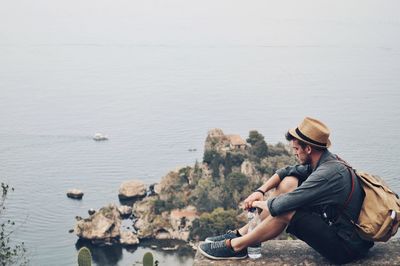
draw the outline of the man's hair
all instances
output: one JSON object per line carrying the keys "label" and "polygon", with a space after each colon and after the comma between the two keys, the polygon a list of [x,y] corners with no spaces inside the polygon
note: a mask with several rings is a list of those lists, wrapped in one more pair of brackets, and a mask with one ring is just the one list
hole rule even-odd
{"label": "man's hair", "polygon": [[301,140],[296,138],[288,132],[285,135],[286,140],[288,141],[297,140],[299,144],[302,148],[302,149],[306,149],[304,148],[308,145],[311,146],[314,150],[321,151],[325,150],[327,148],[322,148],[318,147],[308,144]]}

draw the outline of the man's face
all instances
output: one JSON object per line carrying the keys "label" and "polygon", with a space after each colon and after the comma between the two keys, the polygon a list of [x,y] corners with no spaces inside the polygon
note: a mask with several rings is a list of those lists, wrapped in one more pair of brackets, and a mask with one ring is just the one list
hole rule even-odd
{"label": "man's face", "polygon": [[289,142],[292,148],[293,152],[300,164],[304,165],[307,164],[311,163],[310,148],[309,146],[306,146],[304,149],[299,145],[298,140],[295,139]]}

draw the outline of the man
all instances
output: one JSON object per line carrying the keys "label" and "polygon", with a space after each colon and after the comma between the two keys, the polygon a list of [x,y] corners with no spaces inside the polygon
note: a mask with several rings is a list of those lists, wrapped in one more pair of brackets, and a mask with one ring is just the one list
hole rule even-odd
{"label": "man", "polygon": [[[287,227],[286,231],[301,239],[327,259],[334,263],[346,263],[365,255],[372,246],[374,242],[365,241],[359,237],[349,219],[357,220],[364,197],[364,193],[357,178],[352,178],[352,171],[333,154],[328,151],[330,144],[328,127],[318,120],[306,117],[297,128],[291,129],[286,133],[286,139],[290,142],[293,152],[300,164],[280,169],[263,185],[245,199],[245,208],[258,207],[263,209],[261,216],[262,222],[253,230],[247,234],[248,224],[234,232],[231,231],[223,235],[208,238],[199,247],[200,252],[207,257],[214,259],[242,259],[247,257],[247,246],[272,239],[277,236]],[[263,201],[264,194],[274,188],[267,202]]]}

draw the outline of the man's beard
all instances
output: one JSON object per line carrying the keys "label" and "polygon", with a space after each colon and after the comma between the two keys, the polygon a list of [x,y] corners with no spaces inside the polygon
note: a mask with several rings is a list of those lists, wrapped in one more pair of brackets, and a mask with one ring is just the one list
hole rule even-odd
{"label": "man's beard", "polygon": [[311,164],[311,156],[308,155],[304,161],[299,163],[302,165],[306,165]]}

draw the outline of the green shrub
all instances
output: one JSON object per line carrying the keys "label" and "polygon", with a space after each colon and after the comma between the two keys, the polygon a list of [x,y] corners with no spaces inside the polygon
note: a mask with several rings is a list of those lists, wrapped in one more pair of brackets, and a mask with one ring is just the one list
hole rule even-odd
{"label": "green shrub", "polygon": [[154,202],[154,211],[156,215],[160,214],[164,211],[166,211],[165,201],[160,199],[156,199]]}
{"label": "green shrub", "polygon": [[232,167],[240,167],[243,162],[245,159],[245,155],[241,153],[237,152],[227,152],[225,159],[223,162],[224,168],[224,176],[228,176],[232,171]]}
{"label": "green shrub", "polygon": [[290,156],[290,154],[286,147],[285,146],[282,142],[280,142],[275,145],[268,145],[268,156],[280,156],[284,155],[286,156]]}
{"label": "green shrub", "polygon": [[224,184],[224,188],[230,192],[236,191],[240,192],[239,193],[243,191],[246,185],[247,186],[249,184],[249,180],[247,176],[241,173],[234,172],[236,173],[232,173],[227,176]]}
{"label": "green shrub", "polygon": [[184,167],[179,170],[179,183],[183,185],[187,184],[189,183],[189,179],[188,179],[190,174],[191,168],[189,167]]}
{"label": "green shrub", "polygon": [[14,188],[10,187],[9,185],[2,182],[1,184],[0,207],[0,265],[28,265],[29,261],[26,255],[27,251],[24,242],[22,242],[19,244],[12,245],[13,241],[12,241],[11,237],[14,231],[15,222],[9,218],[4,218],[4,213],[6,209],[5,203],[7,196],[10,191],[14,191]]}
{"label": "green shrub", "polygon": [[249,181],[248,177],[241,173],[235,172],[230,174],[225,178],[225,182],[221,186],[221,190],[220,197],[221,205],[225,209],[231,209],[229,208],[237,209],[239,204],[241,200],[248,196],[247,194],[243,193],[243,191],[249,191]]}
{"label": "green shrub", "polygon": [[239,166],[237,167],[241,166],[241,165],[245,159],[245,155],[241,153],[235,152],[237,153],[229,153],[231,157],[232,165],[235,166]]}
{"label": "green shrub", "polygon": [[268,147],[265,141],[258,141],[250,148],[250,152],[255,156],[260,159],[266,157],[268,154]]}
{"label": "green shrub", "polygon": [[249,132],[249,136],[246,140],[249,144],[253,145],[257,143],[257,142],[264,141],[264,136],[261,134],[256,130],[253,130]]}
{"label": "green shrub", "polygon": [[203,158],[203,162],[208,164],[210,168],[212,171],[212,175],[215,181],[216,180],[220,177],[219,169],[219,166],[224,163],[224,158],[215,150],[206,150],[204,153]]}
{"label": "green shrub", "polygon": [[249,150],[249,152],[253,161],[258,161],[262,158],[266,157],[268,154],[268,146],[264,139],[264,136],[257,131],[255,130],[254,130],[249,132],[249,136],[246,140],[251,146]]}
{"label": "green shrub", "polygon": [[193,170],[192,174],[191,175],[191,179],[189,183],[189,187],[190,189],[194,189],[197,185],[202,176],[202,167],[201,169],[197,160],[196,161]]}
{"label": "green shrub", "polygon": [[294,157],[293,156],[279,155],[281,156],[268,157],[263,159],[260,163],[257,168],[257,170],[264,174],[272,175],[279,169],[284,167],[288,165],[294,165],[296,161]]}
{"label": "green shrub", "polygon": [[234,229],[241,227],[243,223],[237,219],[238,212],[232,209],[228,210],[224,210],[221,208],[216,208],[213,212],[209,213],[204,213],[197,219],[193,220],[190,236],[191,239],[195,239],[204,240],[206,237],[225,233],[227,230]]}
{"label": "green shrub", "polygon": [[211,163],[214,159],[214,158],[219,156],[218,152],[215,150],[206,150],[204,153],[203,158],[203,162],[208,164],[212,164]]}
{"label": "green shrub", "polygon": [[167,200],[155,199],[153,205],[155,214],[160,214],[165,211],[170,211],[174,209],[180,209],[186,207],[187,203],[187,201],[182,197],[184,197],[183,193],[177,193],[175,194],[171,194]]}
{"label": "green shrub", "polygon": [[214,183],[212,179],[200,179],[197,186],[189,198],[189,202],[195,206],[199,211],[204,212],[209,212],[218,207],[222,206],[222,203],[220,199],[221,188]]}

